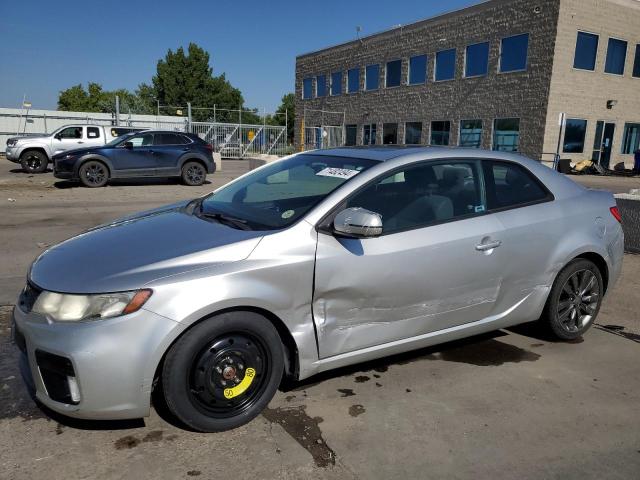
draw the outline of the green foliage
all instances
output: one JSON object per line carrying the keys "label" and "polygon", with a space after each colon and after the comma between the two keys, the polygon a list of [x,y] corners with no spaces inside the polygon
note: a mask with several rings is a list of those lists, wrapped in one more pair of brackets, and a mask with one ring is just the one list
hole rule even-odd
{"label": "green foliage", "polygon": [[58,103],[58,110],[69,111],[92,112],[112,113],[115,112],[115,98],[117,94],[120,98],[120,111],[123,113],[131,112],[140,113],[152,113],[152,108],[144,102],[142,98],[124,89],[120,89],[112,91],[104,91],[101,85],[90,81],[86,90],[81,84],[76,85],[60,92]]}

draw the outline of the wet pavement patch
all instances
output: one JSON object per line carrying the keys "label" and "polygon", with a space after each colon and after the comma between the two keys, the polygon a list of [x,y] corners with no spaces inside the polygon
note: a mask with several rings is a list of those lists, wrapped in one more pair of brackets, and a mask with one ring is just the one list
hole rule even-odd
{"label": "wet pavement patch", "polygon": [[379,366],[374,368],[374,371],[381,373],[387,372],[388,370],[388,366]]}
{"label": "wet pavement patch", "polygon": [[190,476],[197,476],[201,475],[201,471],[197,470],[189,470],[191,471],[187,471],[187,475]]}
{"label": "wet pavement patch", "polygon": [[285,397],[285,399],[287,402],[291,402],[292,400],[296,398],[296,396],[294,395],[289,395]]}
{"label": "wet pavement patch", "polygon": [[318,467],[326,467],[330,465],[335,465],[335,453],[326,443],[322,435],[319,425],[323,420],[321,417],[310,417],[306,412],[306,406],[302,405],[295,407],[279,407],[274,409],[266,408],[261,414],[270,422],[280,425],[292,438],[312,455],[315,463]]}
{"label": "wet pavement patch", "polygon": [[381,386],[383,385],[378,382],[375,383],[376,387],[383,387]]}
{"label": "wet pavement patch", "polygon": [[359,375],[361,376],[356,376],[354,380],[355,380],[356,383],[362,383],[366,382],[370,380],[370,377],[365,375]]}
{"label": "wet pavement patch", "polygon": [[498,366],[507,363],[518,363],[524,361],[537,361],[541,356],[535,353],[510,344],[505,343],[492,339],[467,345],[444,350],[431,356],[432,359],[437,359],[451,362],[464,363],[480,366]]}
{"label": "wet pavement patch", "polygon": [[338,392],[341,393],[341,397],[345,397],[354,396],[355,394],[353,390],[354,389],[337,389]]}
{"label": "wet pavement patch", "polygon": [[133,436],[129,435],[117,440],[114,445],[117,450],[130,449],[138,446],[142,442],[137,438]]}
{"label": "wet pavement patch", "polygon": [[162,440],[163,435],[163,431],[161,430],[158,430],[150,432],[143,437],[142,442],[157,442],[161,440]]}
{"label": "wet pavement patch", "polygon": [[353,417],[356,417],[364,413],[365,413],[366,409],[362,406],[364,405],[357,404],[349,406],[349,415]]}

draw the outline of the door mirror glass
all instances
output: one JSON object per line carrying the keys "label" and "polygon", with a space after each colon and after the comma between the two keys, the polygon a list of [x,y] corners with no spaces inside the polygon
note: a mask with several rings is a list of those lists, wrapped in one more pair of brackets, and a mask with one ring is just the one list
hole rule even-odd
{"label": "door mirror glass", "polygon": [[333,223],[335,233],[341,235],[352,237],[375,237],[381,235],[383,226],[381,215],[363,208],[357,207],[354,207],[343,210],[337,214]]}
{"label": "door mirror glass", "polygon": [[128,149],[132,149],[134,145],[133,142],[129,141],[125,141],[127,142],[124,142],[123,146]]}

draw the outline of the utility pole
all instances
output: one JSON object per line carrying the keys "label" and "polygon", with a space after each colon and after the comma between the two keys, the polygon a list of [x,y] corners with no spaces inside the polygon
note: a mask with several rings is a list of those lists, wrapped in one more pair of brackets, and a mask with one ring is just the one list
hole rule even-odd
{"label": "utility pole", "polygon": [[120,102],[119,95],[116,95],[115,98],[116,121],[116,126],[119,126],[120,124]]}

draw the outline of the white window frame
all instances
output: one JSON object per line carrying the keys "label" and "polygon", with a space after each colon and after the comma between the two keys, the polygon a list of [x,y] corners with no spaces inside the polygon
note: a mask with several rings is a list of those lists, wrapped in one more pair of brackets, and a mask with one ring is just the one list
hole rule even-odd
{"label": "white window frame", "polygon": [[[482,149],[482,142],[484,131],[484,119],[480,118],[469,118],[465,119],[461,119],[458,123],[458,141],[457,146],[464,148],[471,148]],[[474,121],[478,119],[481,123],[480,144],[476,147],[469,147],[461,145],[461,141],[462,133],[461,134],[462,126],[463,121]]]}
{"label": "white window frame", "polygon": [[[314,98],[320,98],[326,97],[328,96],[326,90],[327,87],[326,74],[319,74],[314,77],[315,89],[314,94],[315,92]],[[321,97],[318,94],[318,85],[319,85],[318,81],[318,77],[319,77],[323,75],[325,79],[324,84],[325,89],[325,93],[326,94]]]}
{"label": "white window frame", "polygon": [[[523,33],[518,33],[507,36],[500,39],[499,48],[499,53],[497,69],[497,74],[507,74],[514,73],[523,72],[527,71],[529,66],[528,62],[529,58],[529,47],[531,36],[530,32],[521,32]],[[525,59],[525,65],[524,69],[504,71],[501,70],[502,64],[503,40],[511,38],[516,37],[526,35],[528,36],[526,56]]]}
{"label": "white window frame", "polygon": [[[587,137],[589,125],[589,121],[587,118],[577,117],[570,117],[569,115],[565,115],[564,122],[562,126],[562,137],[561,148],[562,152],[560,153],[565,153],[569,155],[581,155],[585,153],[585,148],[587,148]],[[564,152],[565,137],[566,131],[566,122],[569,120],[580,120],[586,122],[585,127],[585,135],[583,147],[583,152]],[[605,120],[605,123],[616,123],[613,121],[609,122]]]}
{"label": "white window frame", "polygon": [[[604,63],[603,68],[603,73],[607,75],[612,75],[618,77],[623,77],[625,73],[626,67],[627,57],[629,48],[629,41],[621,38],[609,36],[607,39],[607,49],[605,53]],[[614,73],[606,71],[606,66],[609,48],[609,40],[617,40],[626,43],[626,49],[624,58],[623,69],[622,73]]]}
{"label": "white window frame", "polygon": [[[360,71],[361,67],[355,67],[346,70],[346,94],[351,94],[356,93],[360,91]],[[355,91],[351,91],[349,88],[349,72],[354,71],[352,70],[357,70],[358,72],[358,85]]]}
{"label": "white window frame", "polygon": [[[412,86],[423,85],[427,84],[428,78],[429,56],[428,54],[419,54],[413,55],[408,57],[407,66],[407,71],[406,86]],[[423,82],[417,83],[410,83],[411,71],[411,60],[418,57],[426,57],[425,72],[425,78]]]}
{"label": "white window frame", "polygon": [[[415,120],[417,121],[405,121],[403,124],[403,128],[404,132],[402,145],[422,145],[422,138],[424,130],[424,122],[419,120]],[[408,144],[406,143],[407,123],[420,123],[421,125],[420,141],[416,144]]]}
{"label": "white window frame", "polygon": [[[574,47],[574,55],[572,59],[572,69],[577,71],[584,72],[596,72],[598,64],[598,58],[600,51],[601,43],[600,41],[601,37],[599,33],[579,29],[576,32]],[[579,34],[580,33],[584,33],[590,35],[598,36],[598,40],[596,48],[596,56],[593,70],[586,69],[575,67],[575,59]]]}
{"label": "white window frame", "polygon": [[457,143],[452,143],[452,129],[453,121],[449,119],[435,119],[429,121],[429,132],[428,141],[427,145],[432,146],[444,146],[442,145],[435,145],[431,143],[432,124],[435,122],[449,122],[449,141],[447,145],[445,146],[450,146],[457,145]]}
{"label": "white window frame", "polygon": [[[447,48],[440,50],[436,51],[434,55],[433,81],[434,83],[438,82],[442,82],[453,81],[456,79],[457,61],[458,55],[457,56],[458,47],[453,47],[451,48]],[[454,68],[453,77],[445,79],[439,80],[436,78],[437,72],[438,53],[447,52],[452,50],[454,51]]]}
{"label": "white window frame", "polygon": [[[490,151],[498,151],[494,150],[495,142],[495,125],[496,121],[501,120],[512,120],[517,119],[519,128],[518,133],[519,133],[518,150],[515,152],[505,152],[508,153],[520,153],[520,140],[521,134],[520,136],[521,117],[495,117],[491,124],[491,134]],[[586,142],[586,137],[585,140]]]}
{"label": "white window frame", "polygon": [[[380,73],[380,64],[378,63],[379,64],[373,63],[375,64],[371,64],[365,65],[364,72],[364,91],[375,91],[380,89],[379,75]],[[370,67],[376,66],[377,64],[378,68],[378,86],[374,89],[368,89],[367,86],[367,68]]]}
{"label": "white window frame", "polygon": [[[397,88],[402,86],[402,65],[403,61],[402,58],[395,58],[397,59],[390,60],[385,62],[384,89],[390,88]],[[399,83],[398,85],[390,86],[387,85],[388,79],[388,67],[389,63],[396,62],[399,61],[400,63],[400,76]]]}
{"label": "white window frame", "polygon": [[[491,48],[491,41],[481,41],[466,45],[464,49],[464,55],[463,74],[463,78],[467,79],[468,78],[478,78],[487,76],[489,72],[489,64]],[[467,76],[466,72],[466,68],[468,52],[468,48],[474,46],[479,45],[488,44],[489,48],[487,52],[487,69],[485,74]]]}

